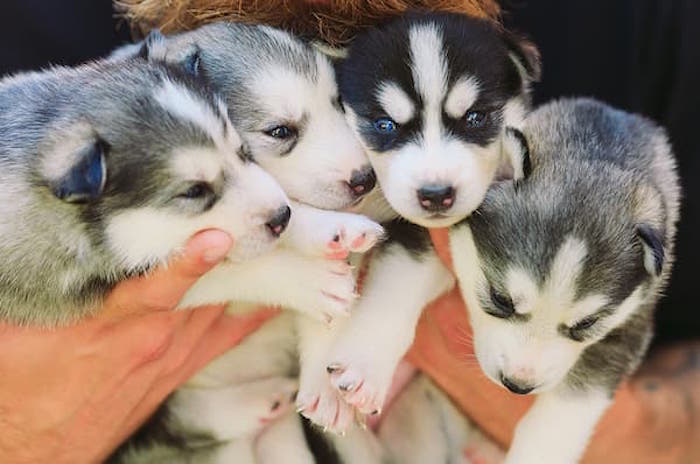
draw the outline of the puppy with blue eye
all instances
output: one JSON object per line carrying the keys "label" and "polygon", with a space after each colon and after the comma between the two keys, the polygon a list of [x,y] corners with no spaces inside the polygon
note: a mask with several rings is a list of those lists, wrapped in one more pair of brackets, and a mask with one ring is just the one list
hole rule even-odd
{"label": "puppy with blue eye", "polygon": [[369,415],[381,409],[396,366],[413,340],[416,324],[424,306],[454,285],[454,279],[433,251],[428,232],[428,227],[448,227],[475,211],[492,182],[521,177],[527,168],[517,152],[505,157],[501,146],[508,126],[519,127],[529,107],[529,86],[539,75],[538,53],[532,44],[509,33],[493,23],[455,14],[410,14],[358,35],[339,64],[339,88],[349,122],[368,155],[380,187],[364,201],[361,211],[383,224],[389,237],[371,257],[361,296],[347,321],[342,321],[306,356],[321,367],[312,375],[301,375],[297,402],[303,414],[322,426],[342,431],[348,407]]}
{"label": "puppy with blue eye", "polygon": [[578,462],[600,416],[611,402],[617,385],[639,365],[652,335],[652,313],[671,271],[680,193],[674,158],[663,130],[646,119],[617,110],[589,99],[556,101],[540,108],[527,117],[522,132],[512,130],[505,147],[531,159],[532,173],[527,179],[495,185],[475,213],[450,230],[450,244],[457,278],[469,312],[478,362],[489,379],[516,394],[538,394],[537,400],[519,424],[505,462],[514,464]]}

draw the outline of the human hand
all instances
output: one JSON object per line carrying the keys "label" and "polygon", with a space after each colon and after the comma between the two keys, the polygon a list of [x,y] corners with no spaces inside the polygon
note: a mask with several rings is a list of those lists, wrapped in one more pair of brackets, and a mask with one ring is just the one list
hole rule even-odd
{"label": "human hand", "polygon": [[106,298],[103,310],[95,317],[73,326],[50,330],[0,325],[0,462],[26,463],[47,462],[58,463],[95,462],[103,460],[145,420],[172,391],[212,359],[234,346],[277,312],[266,309],[249,315],[235,317],[224,314],[224,306],[213,306],[184,311],[171,311],[195,280],[214,266],[225,256],[232,244],[231,238],[221,231],[206,231],[198,234],[189,241],[183,254],[166,268],[157,270],[152,275],[123,282]]}

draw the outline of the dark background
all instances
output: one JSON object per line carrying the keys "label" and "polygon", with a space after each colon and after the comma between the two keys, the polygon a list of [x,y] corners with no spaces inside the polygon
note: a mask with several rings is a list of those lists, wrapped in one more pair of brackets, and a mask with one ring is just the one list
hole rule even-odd
{"label": "dark background", "polygon": [[[544,64],[543,80],[535,87],[535,99],[538,103],[560,96],[582,95],[595,97],[622,108],[647,115],[668,128],[677,155],[684,186],[684,200],[677,252],[677,260],[670,288],[658,311],[657,344],[700,336],[700,312],[696,306],[694,290],[695,276],[692,267],[700,257],[700,248],[693,238],[700,214],[698,175],[700,171],[700,134],[694,133],[700,117],[700,0],[596,0],[574,1],[550,0],[503,0],[505,25],[531,37],[541,50]],[[38,69],[51,64],[74,64],[103,55],[129,39],[129,27],[115,19],[110,0],[0,0],[0,76],[21,70]]]}

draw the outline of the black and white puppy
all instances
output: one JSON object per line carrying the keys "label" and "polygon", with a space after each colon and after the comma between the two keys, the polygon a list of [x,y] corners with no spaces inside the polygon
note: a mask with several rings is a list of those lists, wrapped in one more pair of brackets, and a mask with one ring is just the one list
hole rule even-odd
{"label": "black and white puppy", "polygon": [[494,23],[453,14],[411,14],[359,35],[339,67],[339,85],[347,117],[369,156],[381,189],[365,200],[362,212],[384,223],[390,239],[375,253],[369,265],[363,292],[349,320],[339,322],[325,339],[301,354],[302,358],[318,360],[319,370],[306,376],[302,371],[297,404],[304,414],[318,424],[343,431],[353,408],[367,414],[380,410],[397,364],[413,340],[416,322],[424,306],[453,285],[453,278],[434,253],[425,227],[447,227],[465,218],[478,207],[490,185],[502,179],[520,178],[528,168],[516,152],[501,150],[507,126],[520,127],[529,106],[529,84],[539,78],[539,59],[535,46],[508,33]]}

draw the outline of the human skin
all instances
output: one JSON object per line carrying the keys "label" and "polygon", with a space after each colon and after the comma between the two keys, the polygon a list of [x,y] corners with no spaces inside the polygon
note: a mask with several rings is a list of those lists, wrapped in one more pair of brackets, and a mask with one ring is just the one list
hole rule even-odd
{"label": "human skin", "polygon": [[212,230],[196,234],[187,244],[183,253],[166,268],[159,269],[147,277],[137,278],[121,283],[111,292],[98,316],[74,325],[51,330],[0,324],[0,462],[25,463],[50,462],[58,464],[102,461],[147,418],[170,393],[212,359],[235,345],[275,314],[276,310],[266,310],[243,316],[225,315],[223,306],[211,306],[182,311],[171,311],[191,285],[225,256],[232,244],[231,238],[223,232]]}
{"label": "human skin", "polygon": [[[700,342],[684,344],[659,351],[644,363],[641,370],[617,389],[614,403],[601,420],[582,463],[653,464],[700,462]],[[457,288],[428,307],[418,325],[415,341],[407,357],[410,362],[433,378],[452,398],[476,425],[506,449],[512,439],[514,427],[532,403],[534,397],[513,395],[496,385],[481,373],[474,354],[466,309]],[[446,230],[431,231],[436,247],[445,261],[449,263]]]}

